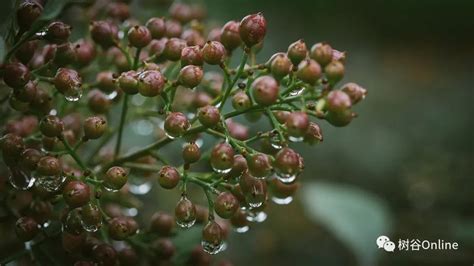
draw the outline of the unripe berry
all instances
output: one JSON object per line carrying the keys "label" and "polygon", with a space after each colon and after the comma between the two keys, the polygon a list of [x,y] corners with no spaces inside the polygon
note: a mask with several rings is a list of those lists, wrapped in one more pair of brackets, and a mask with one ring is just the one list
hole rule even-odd
{"label": "unripe berry", "polygon": [[309,119],[306,113],[304,112],[292,112],[288,117],[285,124],[286,125],[289,136],[297,138],[304,136],[308,127],[309,127]]}
{"label": "unripe berry", "polygon": [[118,82],[119,86],[125,93],[130,94],[134,94],[138,93],[138,75],[136,71],[131,70],[126,72],[122,72],[118,79]]}
{"label": "unripe berry", "polygon": [[88,106],[91,111],[96,114],[103,114],[108,112],[110,108],[111,102],[111,101],[102,91],[95,89],[91,90],[88,94]]}
{"label": "unripe berry", "polygon": [[310,58],[311,58],[319,63],[320,65],[325,66],[332,61],[333,50],[331,46],[329,44],[325,43],[317,43],[312,46],[310,53]]}
{"label": "unripe berry", "polygon": [[247,47],[251,47],[259,43],[264,39],[266,32],[266,21],[262,13],[258,13],[256,14],[248,15],[241,20],[239,27],[239,31],[241,39],[245,43]]}
{"label": "unripe berry", "polygon": [[166,30],[165,21],[163,20],[165,19],[153,17],[155,18],[151,18],[147,21],[146,26],[150,32],[151,35],[153,39],[159,39],[165,36]]}
{"label": "unripe berry", "polygon": [[232,193],[228,192],[221,192],[217,197],[215,201],[214,207],[217,214],[221,217],[225,219],[228,219],[232,217],[239,208],[239,203],[237,199]]}
{"label": "unripe berry", "polygon": [[78,72],[72,69],[66,68],[59,68],[57,71],[53,81],[55,88],[61,93],[66,95],[67,94],[71,91],[76,90],[80,87],[81,87],[82,80]]}
{"label": "unripe berry", "polygon": [[126,184],[128,179],[128,175],[127,171],[123,168],[121,167],[116,166],[109,168],[103,178],[105,188],[114,191],[116,191],[120,189]]}
{"label": "unripe berry", "polygon": [[264,178],[270,174],[273,168],[272,169],[271,162],[269,156],[263,153],[256,153],[247,159],[248,169],[251,174],[255,177],[260,178]]}
{"label": "unripe berry", "polygon": [[147,27],[143,26],[139,26],[137,25],[135,26],[130,28],[127,35],[130,45],[137,48],[142,48],[146,46],[151,42],[152,38],[151,34]]}
{"label": "unripe berry", "polygon": [[[226,119],[226,126],[228,127],[229,135],[234,138],[240,140],[244,140],[248,139],[249,135],[249,128],[243,124],[234,121],[230,119]],[[249,120],[249,115],[253,115],[257,114],[260,115],[259,113],[255,112],[251,113],[247,113],[245,117],[245,118]]]}
{"label": "unripe berry", "polygon": [[233,108],[239,111],[242,110],[246,109],[250,107],[251,107],[251,102],[249,97],[243,90],[239,90],[232,98],[232,104]]}
{"label": "unripe berry", "polygon": [[331,61],[324,69],[324,71],[326,75],[326,77],[331,83],[335,83],[339,81],[343,78],[345,71],[345,69],[344,64],[339,61]]}
{"label": "unripe berry", "polygon": [[115,240],[124,240],[132,235],[136,233],[136,229],[132,225],[130,220],[133,218],[129,217],[115,217],[109,221],[108,228],[108,232],[111,238]]}
{"label": "unripe berry", "polygon": [[335,90],[330,92],[327,96],[326,105],[328,111],[338,113],[343,112],[351,107],[352,105],[350,97],[344,92],[340,90]]}
{"label": "unripe berry", "polygon": [[95,245],[92,250],[92,256],[95,262],[99,265],[109,266],[113,266],[117,264],[117,254],[115,250],[111,245],[102,243],[102,244]]}
{"label": "unripe berry", "polygon": [[217,65],[223,62],[224,58],[226,55],[226,51],[224,46],[220,42],[216,41],[209,41],[203,46],[202,51],[203,57],[205,62],[211,65]]}
{"label": "unripe berry", "polygon": [[76,52],[72,43],[68,42],[67,42],[57,46],[56,51],[54,58],[54,63],[55,63],[59,66],[64,66],[66,65],[75,63],[77,59],[76,54]]}
{"label": "unripe berry", "polygon": [[92,39],[103,48],[106,49],[110,47],[115,45],[115,44],[118,40],[118,27],[111,22],[107,21],[96,21],[91,23],[90,31]]}
{"label": "unripe berry", "polygon": [[187,65],[180,70],[178,78],[180,85],[182,85],[188,88],[193,88],[200,84],[204,74],[202,68],[198,66],[191,65]]}
{"label": "unripe berry", "polygon": [[180,112],[172,112],[166,117],[164,125],[164,128],[168,137],[173,138],[179,137],[183,135],[189,128],[190,124],[188,120],[184,114]]}
{"label": "unripe berry", "polygon": [[19,218],[16,222],[15,228],[15,232],[18,238],[22,241],[26,242],[31,240],[37,235],[39,231],[39,227],[37,223],[33,218],[25,216]]}
{"label": "unripe berry", "polygon": [[285,147],[278,152],[275,157],[275,161],[274,164],[277,171],[285,175],[289,175],[293,176],[301,172],[302,171],[301,166],[302,168],[301,162],[300,155],[292,149],[287,147]]}
{"label": "unripe berry", "polygon": [[349,109],[347,109],[341,112],[328,112],[325,118],[328,122],[334,126],[338,127],[342,127],[348,125],[352,120],[354,116],[353,112]]}
{"label": "unripe berry", "polygon": [[60,137],[64,129],[64,124],[62,120],[59,117],[51,115],[48,115],[43,118],[40,123],[40,130],[42,134],[48,137]]}
{"label": "unripe berry", "polygon": [[228,174],[229,177],[234,178],[240,177],[248,168],[247,161],[242,155],[238,154],[236,155],[234,155],[234,159],[231,171]]}
{"label": "unripe berry", "polygon": [[87,139],[96,139],[101,137],[105,132],[107,128],[107,123],[105,119],[101,117],[97,116],[92,116],[94,117],[89,117],[84,120],[83,130],[84,128],[84,137]]}
{"label": "unripe berry", "polygon": [[19,157],[24,150],[25,146],[22,138],[15,134],[9,133],[5,135],[0,139],[1,148],[2,152],[3,155],[8,157],[15,158]]}
{"label": "unripe berry", "polygon": [[185,40],[188,46],[202,46],[205,44],[205,40],[201,33],[197,30],[193,29],[186,29],[181,35],[181,39]]}
{"label": "unripe berry", "polygon": [[97,229],[101,226],[102,222],[102,214],[98,206],[93,204],[87,204],[81,208],[81,212],[80,212],[83,225],[84,229],[91,228]]}
{"label": "unripe berry", "polygon": [[110,3],[108,7],[107,13],[110,17],[118,20],[123,22],[123,21],[127,20],[130,16],[130,12],[129,7],[126,3]]}
{"label": "unripe berry", "polygon": [[315,85],[318,80],[321,76],[321,68],[319,64],[315,61],[311,59],[306,59],[301,62],[298,66],[298,71],[297,69],[296,75],[299,79],[311,85]]}
{"label": "unripe berry", "polygon": [[89,41],[83,39],[79,39],[75,44],[76,62],[80,67],[84,67],[88,65],[92,62],[96,55],[96,51],[94,45]]}
{"label": "unripe berry", "polygon": [[240,46],[242,41],[240,37],[239,26],[239,22],[235,21],[228,21],[222,28],[220,39],[221,42],[225,47],[228,51],[232,51]]}
{"label": "unripe berry", "polygon": [[196,208],[194,204],[188,199],[186,197],[182,197],[178,202],[175,208],[175,211],[176,223],[182,227],[187,228],[191,227],[195,223],[196,219]]}
{"label": "unripe berry", "polygon": [[324,140],[323,139],[322,131],[319,125],[311,121],[305,134],[304,139],[305,142],[311,144],[315,144],[320,142]]}
{"label": "unripe berry", "polygon": [[218,172],[222,173],[226,173],[230,171],[233,165],[234,157],[234,151],[230,144],[224,142],[218,144],[214,146],[211,152],[210,162],[213,169]]}
{"label": "unripe berry", "polygon": [[42,157],[42,153],[36,149],[31,148],[27,148],[29,149],[26,149],[22,152],[20,162],[20,166],[25,169],[33,171],[37,168],[37,165],[39,161]]}
{"label": "unripe berry", "polygon": [[202,241],[203,249],[207,252],[211,254],[216,254],[221,250],[223,241],[224,239],[224,234],[222,229],[218,223],[211,219],[203,229],[202,234]]}
{"label": "unripe berry", "polygon": [[142,95],[146,97],[153,97],[159,95],[162,91],[164,87],[165,83],[165,80],[163,76],[160,71],[154,70],[148,70],[139,74],[138,79],[138,92]]}
{"label": "unripe berry", "polygon": [[28,41],[21,45],[15,53],[15,57],[22,63],[24,64],[28,64],[28,63],[34,55],[36,50],[38,46],[38,41],[34,40],[30,41]]}
{"label": "unripe berry", "polygon": [[290,73],[292,66],[292,64],[288,57],[285,53],[276,53],[278,54],[274,54],[270,60],[270,70],[272,75],[278,80],[279,80],[286,76]]}
{"label": "unripe berry", "polygon": [[28,68],[24,65],[20,63],[11,63],[5,65],[4,70],[3,77],[5,84],[13,88],[17,88],[22,87],[26,85],[30,78],[30,73]]}
{"label": "unripe berry", "polygon": [[184,160],[184,162],[188,164],[198,162],[201,156],[200,148],[196,143],[192,142],[185,145],[185,146],[183,149],[182,156]]}
{"label": "unripe berry", "polygon": [[90,187],[85,183],[81,181],[72,181],[68,183],[67,183],[63,189],[63,197],[65,201],[71,208],[75,208],[80,207],[88,203],[90,199],[91,194]]}
{"label": "unripe berry", "polygon": [[207,127],[213,127],[217,125],[220,121],[221,120],[220,113],[219,109],[216,107],[212,105],[208,105],[199,109],[198,114],[198,118],[201,124]]}
{"label": "unripe berry", "polygon": [[38,162],[36,170],[38,174],[46,176],[56,176],[61,174],[62,170],[61,164],[59,160],[57,158],[50,156],[43,156]]}
{"label": "unripe berry", "polygon": [[367,90],[364,88],[355,83],[348,83],[344,85],[343,85],[341,89],[344,92],[349,96],[353,105],[357,103],[365,98],[367,94]]}
{"label": "unripe berry", "polygon": [[107,93],[113,92],[117,87],[117,85],[115,82],[115,77],[114,79],[115,74],[111,71],[102,71],[97,74],[96,79],[97,87],[103,91]]}
{"label": "unripe berry", "polygon": [[43,7],[35,1],[23,1],[18,8],[16,16],[17,21],[19,28],[23,31],[24,31],[28,30],[31,26],[37,19],[39,17],[40,17],[43,10]]}
{"label": "unripe berry", "polygon": [[154,214],[153,213],[150,224],[150,231],[158,233],[161,236],[167,236],[171,234],[173,230],[175,225],[175,221],[174,217],[166,213],[162,212],[158,212]]}
{"label": "unripe berry", "polygon": [[269,76],[263,76],[256,79],[252,84],[252,94],[255,101],[259,104],[264,106],[268,106],[274,104],[278,100],[279,90],[279,85],[277,81],[273,77]]}
{"label": "unripe berry", "polygon": [[166,189],[172,189],[176,187],[179,182],[180,178],[180,175],[177,169],[171,166],[163,166],[160,170],[158,174],[158,181],[161,187],[162,187]]}
{"label": "unripe berry", "polygon": [[165,29],[166,35],[166,37],[171,38],[177,38],[181,36],[183,30],[181,25],[178,21],[171,19],[169,19],[165,21],[165,25],[166,31]]}
{"label": "unripe berry", "polygon": [[288,57],[295,66],[297,65],[303,60],[307,57],[308,51],[306,45],[304,41],[300,39],[300,40],[297,41],[289,45],[287,53]]}
{"label": "unripe berry", "polygon": [[152,40],[149,46],[148,53],[149,51],[150,56],[155,56],[156,60],[156,62],[161,62],[165,60],[164,52],[166,44],[168,41],[168,39],[167,38],[163,38],[158,40],[154,39]]}
{"label": "unripe berry", "polygon": [[46,32],[44,38],[51,43],[60,44],[67,42],[68,39],[71,33],[71,26],[59,21],[55,22],[53,22],[47,27]]}
{"label": "unripe berry", "polygon": [[184,24],[192,20],[192,12],[191,7],[187,4],[176,2],[174,3],[173,3],[169,9],[170,16],[174,19]]}
{"label": "unripe berry", "polygon": [[185,41],[181,39],[177,38],[172,38],[167,41],[167,42],[164,49],[163,54],[165,58],[171,61],[176,61],[180,60],[181,56],[182,50],[187,46]]}
{"label": "unripe berry", "polygon": [[182,66],[191,65],[202,66],[204,62],[203,55],[201,50],[199,46],[189,46],[182,49],[181,54],[181,64]]}

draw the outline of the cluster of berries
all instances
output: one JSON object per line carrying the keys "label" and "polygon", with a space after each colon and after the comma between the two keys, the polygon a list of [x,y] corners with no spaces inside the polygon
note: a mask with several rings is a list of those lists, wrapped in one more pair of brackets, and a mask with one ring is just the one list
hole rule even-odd
{"label": "cluster of berries", "polygon": [[[44,1],[26,0],[19,5],[16,18],[16,38],[7,41],[10,47],[0,71],[5,85],[1,85],[10,107],[1,108],[6,121],[0,144],[2,157],[6,167],[0,174],[8,176],[9,186],[0,186],[0,193],[25,198],[22,206],[10,204],[8,196],[2,199],[11,215],[17,216],[15,231],[19,239],[34,246],[48,240],[48,228],[59,223],[63,249],[69,252],[73,265],[137,265],[141,254],[150,260],[169,261],[178,251],[173,240],[177,234],[177,227],[189,228],[198,223],[202,224],[202,244],[189,253],[188,263],[192,265],[209,265],[209,254],[215,254],[225,249],[225,240],[231,228],[240,233],[247,232],[250,222],[262,222],[267,217],[264,211],[270,200],[277,204],[289,204],[300,184],[298,179],[304,168],[303,156],[289,146],[296,141],[314,145],[324,140],[317,119],[324,120],[337,127],[348,125],[355,116],[351,108],[366,96],[366,90],[353,82],[337,87],[345,72],[346,53],[337,50],[326,43],[316,43],[309,48],[302,39],[290,44],[287,51],[274,54],[266,63],[255,63],[255,55],[262,48],[268,24],[261,13],[248,15],[240,21],[229,21],[222,27],[206,31],[203,23],[205,13],[202,7],[176,3],[169,8],[169,18],[153,17],[143,24],[131,17],[128,4],[124,1],[111,3],[105,7],[94,4],[78,10],[102,9],[89,25],[90,36],[71,42],[70,38],[72,27],[60,21],[53,21],[31,35],[35,21],[42,17]],[[142,203],[136,195],[146,194],[153,182],[165,189],[179,189],[181,196],[173,215],[159,210],[147,221],[136,212]],[[121,152],[125,125],[133,125],[136,121],[151,124],[157,140],[145,147],[134,147],[127,153]],[[181,154],[182,164],[173,166],[160,152],[160,148],[175,141],[184,141]],[[194,203],[186,184],[193,184],[203,189],[208,203],[208,209]],[[265,117],[272,126],[251,136],[250,131],[238,116],[252,123]],[[231,55],[242,53],[238,66],[231,67]],[[210,145],[204,135],[213,136],[217,141]],[[120,110],[120,115],[114,115],[112,110]],[[117,121],[112,127],[107,121]]]}

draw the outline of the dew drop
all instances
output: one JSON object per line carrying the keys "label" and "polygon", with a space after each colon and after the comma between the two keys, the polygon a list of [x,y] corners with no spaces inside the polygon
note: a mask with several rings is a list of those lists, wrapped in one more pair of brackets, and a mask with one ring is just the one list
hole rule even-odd
{"label": "dew drop", "polygon": [[289,196],[285,198],[272,197],[272,200],[275,204],[280,205],[287,205],[292,202],[293,198],[292,196]]}
{"label": "dew drop", "polygon": [[275,177],[283,183],[288,184],[294,182],[296,178],[296,174],[292,174],[276,173]]}
{"label": "dew drop", "polygon": [[279,150],[283,148],[283,146],[278,136],[274,136],[270,139],[270,143],[273,148],[277,150]]}
{"label": "dew drop", "polygon": [[224,242],[217,243],[213,243],[206,241],[202,240],[201,243],[202,246],[204,251],[212,255],[218,254],[220,252],[224,250],[223,248],[224,246]]}
{"label": "dew drop", "polygon": [[46,191],[51,192],[55,192],[59,190],[65,181],[66,180],[66,176],[59,175],[57,176],[43,176],[39,177],[37,181],[38,183],[37,185],[45,189]]}
{"label": "dew drop", "polygon": [[253,222],[261,223],[265,221],[267,218],[267,214],[265,212],[261,211],[256,212],[250,211],[246,217],[248,221]]}
{"label": "dew drop", "polygon": [[302,142],[304,139],[304,137],[299,137],[289,136],[288,139],[292,142]]}
{"label": "dew drop", "polygon": [[83,92],[81,87],[79,86],[75,86],[65,91],[64,94],[65,99],[70,102],[75,102],[79,100],[82,96],[82,94]]}
{"label": "dew drop", "polygon": [[182,228],[183,228],[187,229],[191,227],[195,224],[196,220],[195,218],[194,220],[186,221],[178,221],[178,220],[176,221],[177,225],[181,227]]}
{"label": "dew drop", "polygon": [[301,95],[305,88],[303,87],[299,87],[301,88],[297,88],[291,91],[289,95],[292,96],[296,96]]}
{"label": "dew drop", "polygon": [[229,173],[232,169],[233,168],[223,169],[218,169],[214,167],[212,167],[215,172],[219,174],[225,174]]}
{"label": "dew drop", "polygon": [[88,232],[97,232],[102,224],[102,222],[101,222],[97,225],[91,225],[84,223],[81,219],[81,224],[84,230]]}
{"label": "dew drop", "polygon": [[36,179],[32,174],[25,171],[21,169],[12,167],[11,169],[10,167],[10,172],[9,181],[12,186],[16,189],[21,190],[27,190],[31,188],[34,184],[36,180]]}
{"label": "dew drop", "polygon": [[241,226],[243,227],[238,227],[234,228],[234,231],[238,233],[245,233],[249,231],[250,227],[248,226]]}

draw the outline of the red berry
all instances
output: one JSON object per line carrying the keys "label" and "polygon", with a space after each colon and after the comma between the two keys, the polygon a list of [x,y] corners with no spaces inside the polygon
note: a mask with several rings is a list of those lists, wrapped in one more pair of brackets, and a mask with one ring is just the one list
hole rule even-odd
{"label": "red berry", "polygon": [[184,228],[188,228],[195,224],[196,218],[196,208],[194,204],[188,199],[186,197],[182,197],[178,202],[175,208],[175,212],[176,222],[179,225]]}
{"label": "red berry", "polygon": [[164,127],[165,130],[168,136],[168,137],[173,138],[179,137],[183,135],[189,128],[190,124],[188,120],[184,114],[179,112],[173,112],[168,115],[165,120]]}
{"label": "red berry", "polygon": [[18,237],[20,240],[25,242],[33,239],[39,232],[39,228],[37,223],[33,218],[24,216],[19,218],[16,222],[15,228],[15,232]]}
{"label": "red berry", "polygon": [[163,53],[165,58],[172,61],[176,61],[180,60],[181,56],[182,50],[187,46],[185,41],[181,39],[177,38],[172,38],[167,41]]}
{"label": "red berry", "polygon": [[262,13],[255,14],[249,15],[243,18],[240,23],[239,28],[240,37],[247,47],[251,47],[259,43],[264,39],[266,32],[266,21]]}
{"label": "red berry", "polygon": [[189,46],[182,49],[181,54],[181,64],[182,66],[191,65],[202,66],[204,62],[203,55],[201,50],[199,46]]}
{"label": "red berry", "polygon": [[11,64],[6,64],[4,68],[3,78],[5,83],[6,84],[11,87],[14,88],[22,87],[26,85],[30,78],[30,73],[28,68],[24,65],[20,63],[9,63]]}
{"label": "red berry", "polygon": [[232,98],[232,106],[237,110],[244,110],[252,106],[251,101],[249,97],[243,90],[239,90]]}
{"label": "red berry", "polygon": [[150,224],[150,231],[155,232],[162,236],[167,236],[171,234],[173,230],[175,225],[175,221],[174,217],[166,213],[162,212],[158,212],[154,214],[153,213]]}
{"label": "red berry", "polygon": [[313,122],[310,122],[310,123],[304,137],[304,141],[310,144],[315,144],[320,142],[324,140],[323,139],[322,131],[319,125]]}
{"label": "red berry", "polygon": [[130,28],[127,35],[130,45],[137,48],[142,48],[146,46],[151,42],[152,38],[152,36],[150,32],[147,27],[143,26],[139,26],[137,25],[135,26]]}
{"label": "red berry", "polygon": [[343,78],[345,72],[345,68],[343,63],[339,61],[331,61],[324,69],[324,71],[326,75],[326,77],[331,83],[335,83],[339,81]]}
{"label": "red berry", "polygon": [[279,91],[279,85],[277,81],[273,77],[269,76],[263,76],[256,79],[252,84],[252,94],[255,101],[259,104],[265,106],[271,105],[275,103],[278,99]]}
{"label": "red berry", "polygon": [[216,41],[209,41],[203,46],[202,51],[203,57],[205,62],[212,65],[217,65],[223,62],[226,52],[225,47],[220,42]]}
{"label": "red berry", "polygon": [[43,10],[43,7],[35,1],[30,0],[32,1],[26,1],[22,2],[18,8],[17,12],[16,17],[18,24],[18,25],[22,31],[24,31],[28,30],[41,14]]}
{"label": "red berry", "polygon": [[104,114],[108,112],[110,108],[111,102],[107,95],[105,95],[102,91],[96,89],[92,90],[88,93],[88,106],[91,111],[96,114]]}
{"label": "red berry", "polygon": [[65,95],[66,95],[71,91],[77,90],[77,89],[81,87],[82,84],[82,80],[78,72],[72,69],[66,68],[59,68],[57,71],[53,81],[55,88],[61,93]]}
{"label": "red berry", "polygon": [[297,65],[303,60],[307,57],[308,51],[306,45],[304,41],[300,39],[300,40],[297,41],[293,43],[288,47],[288,52],[287,50],[288,57],[295,66]]}
{"label": "red berry", "polygon": [[301,161],[301,156],[292,149],[290,148],[285,147],[278,152],[275,157],[275,161],[274,163],[276,170],[280,173],[293,176],[301,172],[302,171],[301,166],[302,168]]}
{"label": "red berry", "polygon": [[166,35],[166,37],[171,38],[177,38],[181,36],[183,30],[181,25],[178,21],[171,19],[165,21],[165,25],[166,31],[165,29]]}
{"label": "red berry", "polygon": [[272,74],[276,79],[281,80],[281,79],[289,74],[291,70],[292,66],[292,64],[288,57],[285,53],[276,53],[278,54],[274,54],[270,60],[270,70]]}
{"label": "red berry", "polygon": [[303,137],[306,132],[306,131],[309,126],[309,119],[306,113],[302,112],[292,112],[288,117],[285,124],[286,125],[289,136],[297,138]]}
{"label": "red berry", "polygon": [[115,191],[120,189],[126,184],[128,179],[128,175],[127,171],[123,168],[121,167],[115,166],[108,169],[103,179],[104,181],[104,186],[110,190],[111,190]]}
{"label": "red berry", "polygon": [[165,19],[153,17],[155,18],[151,18],[147,21],[146,26],[150,32],[153,39],[159,39],[165,36],[166,30],[165,21],[163,20]]}
{"label": "red berry", "polygon": [[219,109],[216,107],[212,105],[208,105],[199,109],[198,114],[198,118],[201,124],[207,127],[213,127],[217,125],[220,121],[221,120],[220,113]]}
{"label": "red berry", "polygon": [[183,149],[182,156],[186,164],[187,163],[188,164],[198,162],[201,156],[200,148],[196,143],[192,142],[185,145],[185,146]]}
{"label": "red berry", "polygon": [[191,65],[187,65],[181,69],[178,78],[180,84],[188,88],[193,88],[200,84],[204,74],[202,68],[198,66]]}
{"label": "red berry", "polygon": [[115,45],[118,40],[118,29],[116,25],[111,22],[105,21],[96,21],[91,23],[90,31],[92,39],[103,48],[105,49]]}
{"label": "red berry", "polygon": [[87,139],[96,139],[101,137],[105,132],[107,128],[107,123],[105,119],[101,117],[97,116],[92,116],[94,117],[89,117],[84,120],[83,130],[84,128],[84,137]]}
{"label": "red berry", "polygon": [[318,80],[321,76],[321,68],[319,64],[315,61],[311,59],[306,59],[301,62],[298,66],[298,71],[297,69],[296,75],[299,79],[311,85],[315,85]]}
{"label": "red berry", "polygon": [[210,161],[212,167],[215,171],[223,173],[226,173],[230,171],[233,165],[234,155],[234,151],[230,144],[223,142],[225,143],[220,143],[214,146],[211,152],[211,156]]}
{"label": "red berry", "polygon": [[192,20],[192,12],[191,7],[187,4],[176,2],[174,3],[173,3],[169,9],[170,16],[174,19],[184,24]]}
{"label": "red berry", "polygon": [[36,170],[38,174],[46,176],[56,176],[61,174],[62,170],[61,164],[59,160],[57,158],[50,156],[43,156],[38,162]]}
{"label": "red berry", "polygon": [[350,98],[353,105],[357,103],[365,98],[367,94],[367,90],[364,88],[355,83],[347,83],[342,86],[341,90],[347,94]]}
{"label": "red berry", "polygon": [[343,112],[348,109],[352,106],[351,100],[348,94],[340,90],[335,90],[330,92],[327,96],[327,100],[326,105],[328,110],[332,112],[338,113]]}
{"label": "red berry", "polygon": [[48,115],[43,118],[40,123],[40,130],[42,134],[48,137],[60,137],[64,129],[64,124],[62,120],[59,117],[51,115]]}
{"label": "red berry", "polygon": [[264,178],[270,174],[272,170],[271,162],[269,156],[263,153],[257,153],[248,158],[247,157],[247,161],[249,172],[255,177],[260,178]]}
{"label": "red berry", "polygon": [[239,26],[239,22],[235,21],[228,21],[222,28],[220,39],[221,43],[224,45],[227,50],[232,51],[238,47],[239,47],[242,41],[240,37]]}
{"label": "red berry", "polygon": [[47,27],[46,32],[44,38],[51,43],[60,44],[67,42],[68,39],[71,34],[71,26],[59,21],[55,22],[53,22]]}
{"label": "red berry", "polygon": [[177,169],[171,166],[163,166],[160,170],[158,174],[158,179],[160,186],[166,189],[172,189],[176,187],[179,182],[180,178],[180,175]]}
{"label": "red berry", "polygon": [[239,208],[239,203],[237,199],[232,193],[228,192],[221,192],[217,197],[215,201],[214,207],[217,214],[221,217],[225,219],[228,219],[232,217]]}
{"label": "red berry", "polygon": [[80,207],[88,203],[90,199],[91,194],[90,187],[85,183],[81,181],[72,181],[68,183],[67,183],[63,189],[63,197],[66,203],[72,208]]}
{"label": "red berry", "polygon": [[163,76],[160,71],[154,70],[148,70],[139,74],[138,79],[138,92],[142,95],[148,97],[153,97],[159,95],[162,91],[164,87],[165,83],[165,80]]}
{"label": "red berry", "polygon": [[310,57],[316,61],[321,65],[324,66],[331,62],[332,60],[333,49],[332,48],[329,44],[325,43],[317,43],[312,46],[310,53]]}

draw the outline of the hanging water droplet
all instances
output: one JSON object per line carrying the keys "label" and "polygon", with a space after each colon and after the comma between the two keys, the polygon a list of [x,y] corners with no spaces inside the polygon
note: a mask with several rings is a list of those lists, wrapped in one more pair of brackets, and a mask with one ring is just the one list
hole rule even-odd
{"label": "hanging water droplet", "polygon": [[81,224],[84,230],[86,230],[88,232],[97,232],[102,224],[102,222],[98,223],[100,224],[94,225],[84,223],[81,219]]}
{"label": "hanging water droplet", "polygon": [[14,167],[10,167],[10,174],[9,181],[12,186],[16,189],[21,190],[27,190],[31,188],[34,184],[36,180],[36,178],[30,173],[23,170],[19,168]]}
{"label": "hanging water droplet", "polygon": [[74,86],[76,87],[71,87],[71,88],[67,90],[63,93],[66,100],[70,102],[75,102],[79,100],[82,96],[83,91],[81,86]]}
{"label": "hanging water droplet", "polygon": [[289,95],[292,96],[296,96],[301,95],[305,88],[303,87],[299,87],[301,88],[295,88],[295,89],[291,91]]}
{"label": "hanging water droplet", "polygon": [[117,90],[116,92],[115,90],[107,94],[106,95],[109,100],[114,100],[118,95]]}
{"label": "hanging water droplet", "polygon": [[49,115],[57,115],[58,113],[59,112],[55,109],[51,109],[49,113]]}
{"label": "hanging water droplet", "polygon": [[218,169],[214,167],[212,167],[215,172],[219,174],[225,174],[229,173],[232,169],[233,168],[223,169]]}
{"label": "hanging water droplet", "polygon": [[298,142],[302,142],[304,139],[304,137],[300,137],[290,136],[287,138],[292,142],[296,142],[294,143]]}
{"label": "hanging water droplet", "polygon": [[39,183],[36,185],[40,186],[49,192],[55,192],[59,190],[65,181],[66,180],[66,176],[59,175],[57,176],[43,176],[39,177],[37,181]]}
{"label": "hanging water droplet", "polygon": [[256,212],[250,211],[247,216],[247,220],[251,222],[255,222],[260,223],[265,221],[267,217],[267,215],[264,211],[260,211]]}
{"label": "hanging water droplet", "polygon": [[258,208],[258,207],[262,206],[263,202],[251,202],[253,203],[248,203],[250,207],[254,208]]}
{"label": "hanging water droplet", "polygon": [[195,224],[196,220],[194,219],[195,220],[185,221],[178,221],[178,220],[176,221],[177,225],[178,225],[182,228],[186,229],[191,227]]}
{"label": "hanging water droplet", "polygon": [[289,196],[285,198],[272,197],[272,201],[276,204],[281,205],[287,205],[292,202],[293,198],[292,196]]}
{"label": "hanging water droplet", "polygon": [[152,181],[145,178],[144,178],[133,177],[129,178],[129,184],[128,189],[132,194],[139,195],[144,195],[148,193],[151,189],[153,184]]}
{"label": "hanging water droplet", "polygon": [[147,136],[153,133],[153,124],[151,121],[144,119],[142,120],[136,121],[132,127],[134,132],[139,135],[146,136]]}
{"label": "hanging water droplet", "polygon": [[248,226],[241,226],[243,227],[238,227],[234,228],[234,231],[238,233],[245,233],[249,231],[250,227]]}
{"label": "hanging water droplet", "polygon": [[45,229],[46,228],[48,228],[51,224],[51,220],[48,220],[46,221],[42,224],[40,226]]}
{"label": "hanging water droplet", "polygon": [[286,174],[278,172],[277,172],[275,176],[279,180],[283,183],[288,184],[294,182],[296,178],[296,174]]}
{"label": "hanging water droplet", "polygon": [[202,246],[204,251],[212,255],[218,254],[219,252],[223,251],[224,243],[225,242],[213,243],[202,240],[201,243]]}
{"label": "hanging water droplet", "polygon": [[283,148],[283,145],[278,135],[276,135],[270,138],[270,143],[273,148],[279,150]]}

